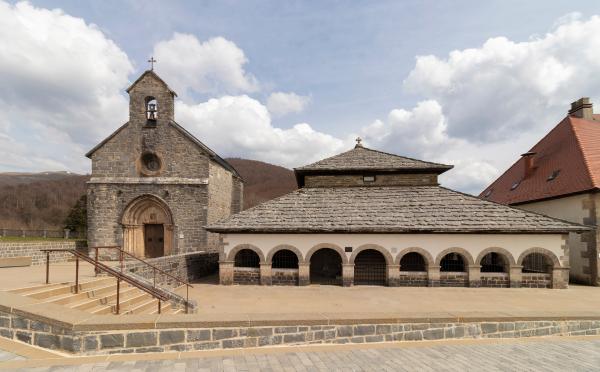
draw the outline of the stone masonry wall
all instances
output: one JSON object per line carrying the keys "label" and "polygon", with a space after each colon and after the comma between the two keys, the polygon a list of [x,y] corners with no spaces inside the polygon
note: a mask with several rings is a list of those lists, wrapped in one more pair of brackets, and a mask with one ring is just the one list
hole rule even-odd
{"label": "stone masonry wall", "polygon": [[273,268],[275,269],[271,269],[271,277],[272,285],[298,285],[298,281],[299,277],[298,269],[277,269]]}
{"label": "stone masonry wall", "polygon": [[172,328],[127,330],[101,330],[75,331],[66,327],[39,320],[30,319],[21,314],[17,314],[0,311],[0,336],[17,340],[44,348],[64,351],[76,354],[98,354],[158,352],[257,347],[277,345],[335,344],[393,341],[411,341],[453,339],[507,338],[513,338],[558,335],[565,336],[594,335],[600,334],[600,320],[567,320],[476,322],[435,322],[425,323],[387,322],[336,324],[338,325],[308,323],[304,324],[300,321],[298,325],[285,325],[220,327],[198,328],[181,323],[181,328],[176,328],[176,323],[170,322]]}
{"label": "stone masonry wall", "polygon": [[393,278],[388,279],[388,286],[399,286],[424,287],[428,287],[428,276],[427,272],[400,272],[399,278]]}
{"label": "stone masonry wall", "polygon": [[[174,255],[155,258],[145,260],[145,261],[178,278],[190,282],[218,271],[218,253],[187,253],[189,254]],[[128,260],[124,266],[124,270],[153,282],[154,274],[154,270],[150,267],[136,260]],[[174,287],[178,285],[175,280],[167,276],[157,272],[156,281],[158,285],[170,287]]]}
{"label": "stone masonry wall", "polygon": [[233,279],[233,283],[235,284],[260,285],[260,269],[258,268],[234,267]]}
{"label": "stone masonry wall", "polygon": [[[46,253],[39,250],[44,249],[76,249],[85,250],[86,246],[86,242],[82,241],[42,241],[20,242],[0,242],[0,258],[25,257],[32,257],[32,265],[41,265],[46,263]],[[67,252],[54,252],[50,254],[50,262],[64,262],[73,258],[73,255]]]}
{"label": "stone masonry wall", "polygon": [[[234,183],[234,175],[211,160],[209,168],[208,201],[206,224],[209,224],[225,218],[231,215],[232,210]],[[219,234],[207,232],[207,247],[211,250],[217,252],[219,245]]]}
{"label": "stone masonry wall", "polygon": [[439,287],[468,287],[468,274],[459,272],[444,272],[440,274],[440,280]]}
{"label": "stone masonry wall", "polygon": [[175,226],[174,233],[173,254],[179,254],[207,249],[207,232],[201,227],[206,225],[207,212],[204,207],[208,204],[208,195],[206,185],[163,185],[141,184],[88,184],[88,242],[91,247],[113,245],[123,246],[123,229],[121,221],[125,208],[137,197],[150,194],[159,197],[167,203],[172,213]]}
{"label": "stone masonry wall", "polygon": [[537,274],[527,273],[523,273],[522,276],[521,287],[530,288],[552,288],[552,274],[545,274],[541,273]]}
{"label": "stone masonry wall", "polygon": [[305,187],[329,187],[352,186],[396,186],[419,185],[438,185],[437,174],[375,174],[375,182],[364,182],[362,173],[356,175],[316,175],[304,176]]}
{"label": "stone masonry wall", "polygon": [[480,286],[483,287],[506,288],[510,288],[510,282],[508,273],[481,273],[481,279]]}

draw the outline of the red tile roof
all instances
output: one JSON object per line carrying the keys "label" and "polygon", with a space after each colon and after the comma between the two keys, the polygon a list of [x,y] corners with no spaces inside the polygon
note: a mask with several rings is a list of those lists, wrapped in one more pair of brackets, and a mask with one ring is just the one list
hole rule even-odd
{"label": "red tile roof", "polygon": [[[525,158],[520,158],[503,174],[480,194],[480,198],[505,204],[515,204],[555,197],[596,189],[600,187],[600,115],[594,115],[594,120],[587,120],[572,116],[566,117],[529,151],[534,152],[533,159],[533,169],[528,177],[524,177],[525,171]],[[557,170],[558,174],[552,181],[548,178]],[[512,190],[513,186],[519,184]]]}

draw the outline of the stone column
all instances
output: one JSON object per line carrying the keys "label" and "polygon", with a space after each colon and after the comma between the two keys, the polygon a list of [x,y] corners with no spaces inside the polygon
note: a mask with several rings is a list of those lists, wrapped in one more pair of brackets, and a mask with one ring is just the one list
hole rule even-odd
{"label": "stone column", "polygon": [[301,286],[305,286],[310,284],[310,263],[299,263],[298,268],[298,285]]}
{"label": "stone column", "polygon": [[387,265],[387,285],[393,287],[394,287],[398,286],[399,282],[400,272],[400,265],[397,265],[393,264],[391,265]]}
{"label": "stone column", "polygon": [[351,264],[343,264],[342,269],[342,284],[344,287],[348,287],[353,285],[354,283],[354,265],[353,263]]}
{"label": "stone column", "polygon": [[438,265],[429,265],[427,269],[428,275],[428,286],[431,287],[439,287],[440,285],[440,266]]}
{"label": "stone column", "polygon": [[469,287],[477,288],[481,286],[481,266],[479,265],[469,265],[468,268],[468,275]]}
{"label": "stone column", "polygon": [[569,267],[554,267],[552,273],[552,289],[567,289],[568,287],[569,271]]}
{"label": "stone column", "polygon": [[234,261],[219,261],[219,270],[220,284],[223,285],[229,285],[233,284],[234,265]]}
{"label": "stone column", "polygon": [[521,265],[511,265],[509,271],[509,275],[510,287],[513,288],[519,288],[521,287],[522,277],[522,270],[523,266]]}
{"label": "stone column", "polygon": [[272,284],[272,280],[271,267],[272,267],[271,263],[260,263],[260,284],[263,285],[270,285]]}

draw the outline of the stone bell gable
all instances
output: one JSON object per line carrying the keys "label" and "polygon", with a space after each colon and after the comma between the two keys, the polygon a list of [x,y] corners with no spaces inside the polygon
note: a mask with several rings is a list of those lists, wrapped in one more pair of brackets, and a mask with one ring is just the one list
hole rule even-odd
{"label": "stone bell gable", "polygon": [[130,98],[129,121],[86,154],[92,161],[92,174],[88,186],[88,236],[90,246],[118,245],[139,256],[151,257],[202,250],[216,250],[218,235],[205,232],[203,226],[241,210],[243,186],[241,178],[233,167],[185,129],[174,121],[174,100],[177,94],[152,70],[144,72],[127,90]]}

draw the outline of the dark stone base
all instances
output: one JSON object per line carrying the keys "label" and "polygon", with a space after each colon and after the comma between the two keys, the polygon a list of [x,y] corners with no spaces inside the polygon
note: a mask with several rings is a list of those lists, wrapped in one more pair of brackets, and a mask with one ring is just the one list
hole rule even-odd
{"label": "dark stone base", "polygon": [[299,275],[297,269],[272,269],[272,274],[271,279],[272,285],[285,285],[294,286],[298,285]]}
{"label": "dark stone base", "polygon": [[234,284],[251,285],[256,285],[260,284],[260,269],[256,268],[257,269],[247,268],[234,268],[234,278],[233,280]]}

